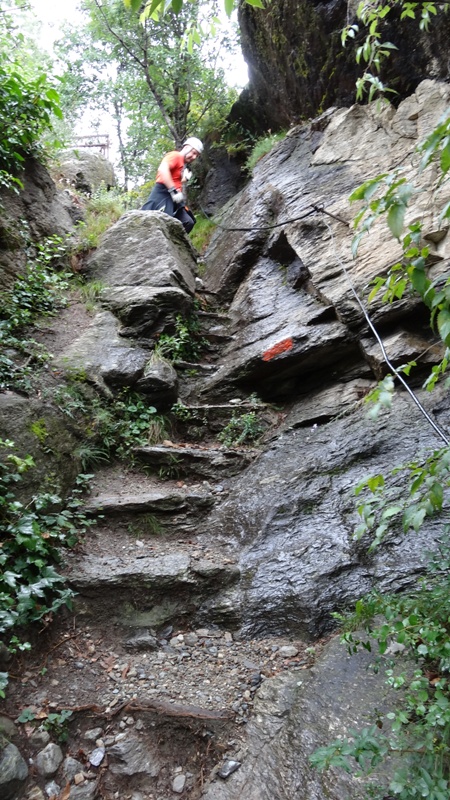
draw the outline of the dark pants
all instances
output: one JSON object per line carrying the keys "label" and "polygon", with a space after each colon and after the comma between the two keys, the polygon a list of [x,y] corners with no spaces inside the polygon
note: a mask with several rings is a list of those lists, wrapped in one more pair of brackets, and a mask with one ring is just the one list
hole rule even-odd
{"label": "dark pants", "polygon": [[148,199],[141,210],[150,211],[161,211],[179,220],[188,234],[194,226],[196,221],[194,215],[183,205],[179,204],[175,205],[169,192],[165,186],[160,183],[156,183]]}

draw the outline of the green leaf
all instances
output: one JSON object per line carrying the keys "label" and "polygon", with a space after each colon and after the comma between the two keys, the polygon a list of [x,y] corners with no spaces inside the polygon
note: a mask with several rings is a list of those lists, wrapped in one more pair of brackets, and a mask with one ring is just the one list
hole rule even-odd
{"label": "green leaf", "polygon": [[395,238],[400,239],[404,226],[404,219],[406,210],[406,206],[402,203],[394,202],[389,208],[387,221],[390,231]]}
{"label": "green leaf", "polygon": [[224,4],[225,12],[228,17],[230,17],[234,9],[235,5],[235,0],[224,0]]}
{"label": "green leaf", "polygon": [[442,171],[445,175],[450,167],[450,141],[448,141],[445,146],[441,153],[440,162]]}
{"label": "green leaf", "polygon": [[262,1],[260,0],[246,0],[247,3],[252,6],[264,9],[265,7]]}
{"label": "green leaf", "polygon": [[437,324],[440,336],[446,345],[450,347],[450,310],[446,309],[442,309],[439,313],[437,319]]}

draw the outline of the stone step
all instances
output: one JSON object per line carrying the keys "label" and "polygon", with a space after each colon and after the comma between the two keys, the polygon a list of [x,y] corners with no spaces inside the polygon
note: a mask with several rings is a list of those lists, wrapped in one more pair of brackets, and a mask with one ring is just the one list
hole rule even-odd
{"label": "stone step", "polygon": [[229,449],[188,446],[170,446],[159,445],[137,447],[133,451],[140,461],[151,466],[156,469],[176,469],[180,475],[189,475],[215,479],[236,475],[248,466],[258,453],[254,450]]}
{"label": "stone step", "polygon": [[173,490],[167,491],[140,491],[128,493],[110,493],[104,492],[88,499],[84,506],[84,511],[90,515],[128,515],[149,513],[167,515],[184,512],[197,514],[210,509],[214,503],[214,496],[209,492],[181,490],[177,491]]}
{"label": "stone step", "polygon": [[166,542],[153,547],[146,541],[143,548],[124,549],[119,556],[106,546],[104,552],[99,551],[68,556],[64,570],[65,576],[71,588],[76,592],[75,603],[75,612],[100,620],[135,627],[156,627],[167,622],[188,618],[192,621],[196,614],[200,615],[202,605],[220,592],[236,584],[240,577],[240,570],[233,560],[219,552],[203,554],[191,546]]}

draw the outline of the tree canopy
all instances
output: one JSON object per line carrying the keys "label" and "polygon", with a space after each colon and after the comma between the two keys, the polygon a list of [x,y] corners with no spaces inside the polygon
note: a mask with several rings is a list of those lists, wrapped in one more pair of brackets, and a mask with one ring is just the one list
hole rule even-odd
{"label": "tree canopy", "polygon": [[180,146],[188,134],[202,135],[207,128],[216,128],[219,120],[224,118],[236,96],[236,92],[226,86],[221,54],[233,44],[231,35],[225,31],[218,37],[206,36],[190,50],[185,45],[187,30],[201,23],[213,23],[214,9],[198,2],[188,4],[177,14],[169,12],[157,19],[142,19],[131,9],[127,9],[121,0],[84,0],[82,7],[87,12],[88,22],[82,29],[72,27],[58,46],[61,59],[65,53],[66,68],[62,77],[61,96],[64,108],[74,115],[88,108],[101,114],[108,110],[114,119],[119,142],[121,161],[127,178],[142,178],[165,150]]}

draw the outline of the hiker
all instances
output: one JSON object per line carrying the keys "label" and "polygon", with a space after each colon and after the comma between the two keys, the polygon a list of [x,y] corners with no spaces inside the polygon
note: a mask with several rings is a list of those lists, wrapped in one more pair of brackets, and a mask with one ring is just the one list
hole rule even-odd
{"label": "hiker", "polygon": [[203,152],[203,144],[197,137],[189,137],[180,151],[172,151],[166,154],[159,166],[156,177],[156,182],[146,203],[142,206],[142,210],[162,211],[179,220],[183,225],[187,233],[191,231],[196,221],[194,216],[190,210],[186,208],[182,185],[191,175],[186,166],[194,161]]}

